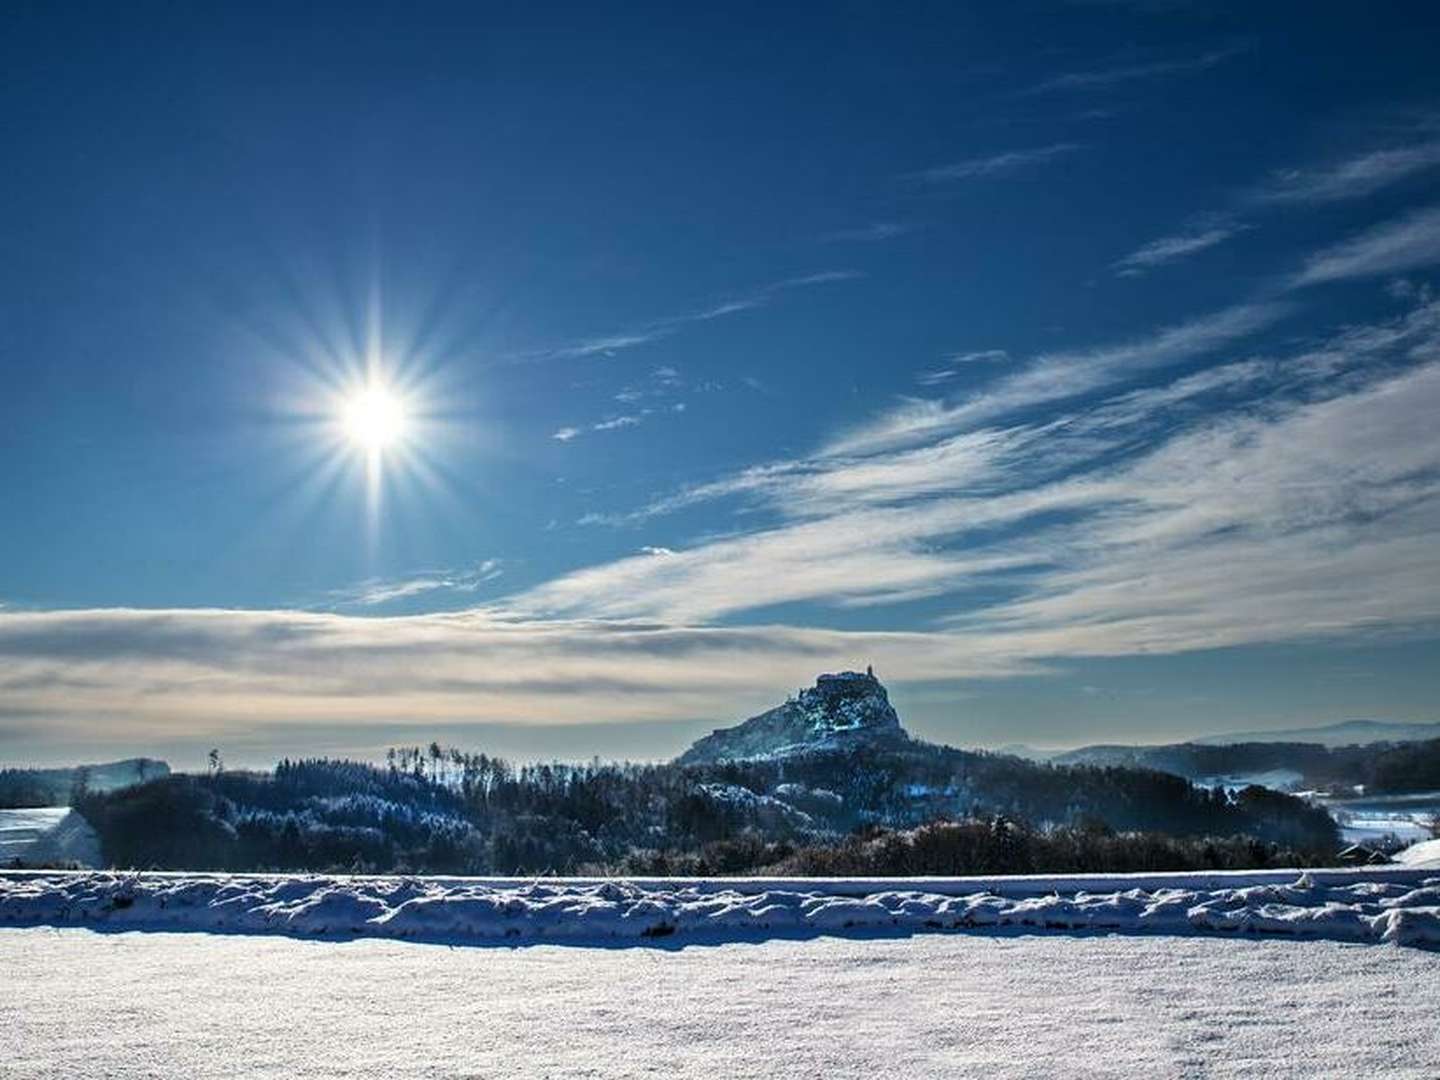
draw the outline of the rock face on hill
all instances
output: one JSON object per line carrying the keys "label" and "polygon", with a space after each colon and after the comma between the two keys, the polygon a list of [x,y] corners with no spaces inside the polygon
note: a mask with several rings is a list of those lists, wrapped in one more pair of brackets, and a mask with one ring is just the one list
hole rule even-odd
{"label": "rock face on hill", "polygon": [[677,760],[684,765],[781,756],[814,751],[902,743],[909,740],[881,682],[868,670],[864,673],[850,671],[819,675],[815,684],[779,706],[732,727],[720,729],[697,741]]}

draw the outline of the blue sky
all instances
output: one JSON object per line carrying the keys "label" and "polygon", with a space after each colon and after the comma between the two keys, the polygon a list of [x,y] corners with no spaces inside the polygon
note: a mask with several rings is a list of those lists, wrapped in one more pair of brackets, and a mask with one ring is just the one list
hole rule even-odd
{"label": "blue sky", "polygon": [[[665,755],[834,668],[875,663],[912,730],[961,745],[1149,740],[1367,716],[1435,720],[1440,660],[1440,296],[1440,27],[1429,5],[1210,6],[1199,2],[817,7],[345,7],[29,8],[6,17],[0,284],[0,760],[57,760],[139,750],[195,761],[213,744],[248,762],[304,751],[367,754],[433,736],[524,756]],[[347,401],[369,379],[385,383],[409,411],[404,439],[376,457],[338,432]]]}

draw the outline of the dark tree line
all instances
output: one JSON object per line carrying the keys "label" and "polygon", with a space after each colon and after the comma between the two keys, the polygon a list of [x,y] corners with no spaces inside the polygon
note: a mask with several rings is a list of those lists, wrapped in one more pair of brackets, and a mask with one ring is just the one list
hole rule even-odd
{"label": "dark tree line", "polygon": [[1260,787],[1233,793],[1198,788],[1175,776],[1146,769],[1042,766],[1014,758],[915,743],[895,750],[816,753],[785,758],[705,765],[603,763],[518,765],[487,755],[430,747],[395,750],[381,767],[335,760],[282,761],[272,773],[214,770],[205,775],[174,775],[113,792],[78,792],[75,803],[100,835],[106,859],[115,866],[195,869],[532,874],[606,872],[742,873],[778,866],[793,872],[872,847],[876,835],[905,835],[936,822],[1006,822],[1015,843],[955,862],[978,872],[1048,869],[1090,859],[1095,870],[1126,865],[1267,865],[1274,859],[1326,859],[1336,850],[1336,827],[1325,810]]}

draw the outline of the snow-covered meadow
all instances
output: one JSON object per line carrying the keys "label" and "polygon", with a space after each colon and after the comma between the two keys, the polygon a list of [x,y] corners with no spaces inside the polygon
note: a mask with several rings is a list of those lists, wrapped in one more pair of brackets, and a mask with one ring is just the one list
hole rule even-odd
{"label": "snow-covered meadow", "polygon": [[866,932],[907,933],[1015,928],[1128,933],[1278,935],[1424,946],[1440,946],[1440,871],[1422,866],[1393,869],[1277,871],[1197,874],[908,879],[536,880],[71,872],[19,872],[0,875],[0,926],[83,926],[104,929],[191,930],[464,942],[616,941],[670,938],[703,940]]}
{"label": "snow-covered meadow", "polygon": [[31,864],[65,864],[85,866],[101,866],[102,858],[98,838],[87,822],[68,806],[16,809],[0,809],[0,866],[10,865],[15,861]]}
{"label": "snow-covered meadow", "polygon": [[35,871],[0,873],[0,1077],[145,1076],[640,1076],[700,1077],[950,1075],[1432,1076],[1440,1044],[1440,871],[1421,850],[1412,868],[1114,876],[968,879],[515,880]]}
{"label": "snow-covered meadow", "polygon": [[1433,1077],[1440,1052],[1440,952],[1275,938],[1152,936],[1012,932],[728,941],[680,947],[674,938],[629,949],[562,944],[462,948],[365,938],[346,941],[235,934],[94,932],[47,928],[0,930],[0,1078],[46,1080],[87,1076],[219,1078],[364,1077],[660,1077],[741,1080],[762,1077]]}

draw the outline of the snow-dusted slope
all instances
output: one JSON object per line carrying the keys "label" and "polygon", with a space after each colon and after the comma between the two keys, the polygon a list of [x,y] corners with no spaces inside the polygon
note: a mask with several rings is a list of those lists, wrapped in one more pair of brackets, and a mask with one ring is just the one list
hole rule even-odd
{"label": "snow-dusted slope", "polygon": [[0,809],[0,863],[7,863],[12,859],[20,857],[31,848],[40,836],[52,829],[71,811],[68,807],[39,807],[19,809]]}
{"label": "snow-dusted slope", "polygon": [[101,864],[100,844],[94,831],[83,818],[68,807],[46,807],[42,808],[0,810],[0,866],[8,866],[18,861],[22,865],[64,865],[97,866]]}
{"label": "snow-dusted slope", "polygon": [[364,878],[75,873],[0,875],[0,926],[63,925],[480,941],[746,937],[857,931],[918,932],[1006,927],[1183,934],[1200,932],[1299,935],[1345,941],[1440,945],[1440,874],[1425,871],[1306,872],[1285,883],[1259,875],[1175,875],[1141,878],[1048,879],[1026,889],[951,880],[670,882]]}
{"label": "snow-dusted slope", "polygon": [[1398,853],[1395,857],[1397,862],[1410,868],[1440,870],[1440,839],[1433,839],[1414,844]]}
{"label": "snow-dusted slope", "polygon": [[452,948],[368,938],[344,942],[230,934],[116,933],[40,928],[0,930],[0,1075],[15,1080],[70,1080],[77,1077],[184,1077],[190,1080],[378,1078],[659,1077],[694,1080],[1010,1077],[1433,1078],[1440,1053],[1440,952],[1297,940],[1027,933],[725,942],[697,947],[610,948],[544,944],[526,948]]}

